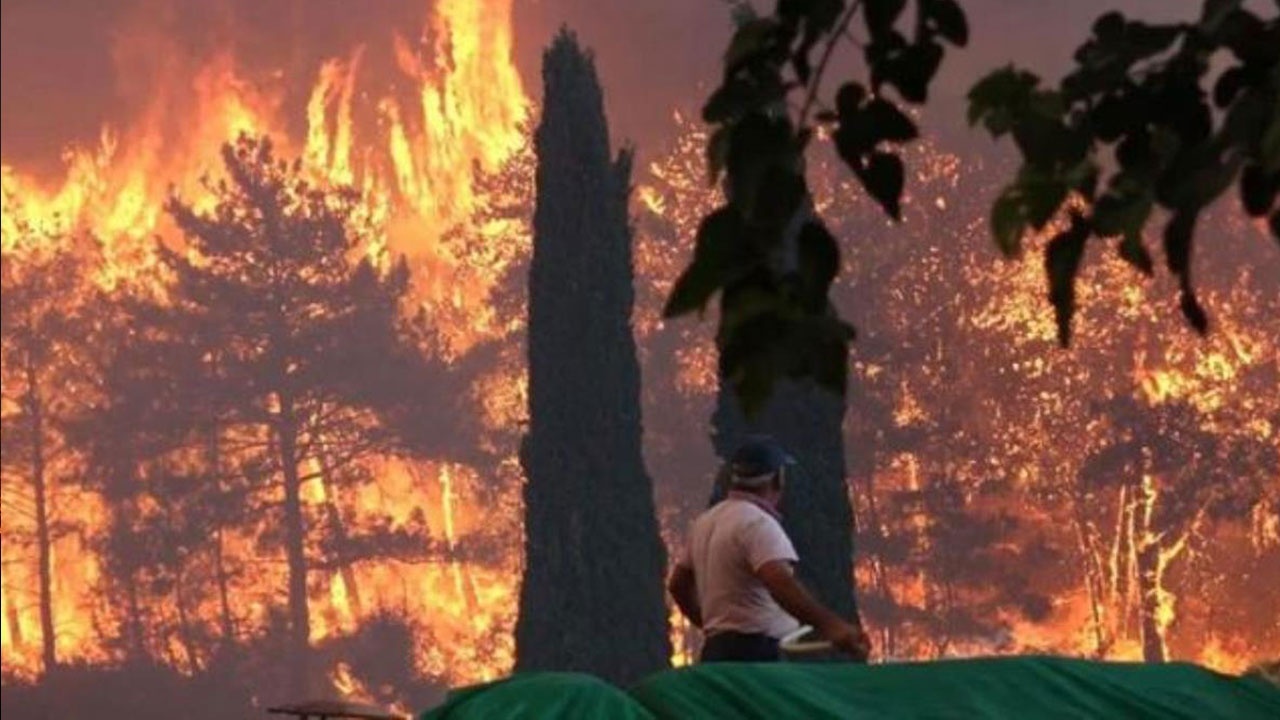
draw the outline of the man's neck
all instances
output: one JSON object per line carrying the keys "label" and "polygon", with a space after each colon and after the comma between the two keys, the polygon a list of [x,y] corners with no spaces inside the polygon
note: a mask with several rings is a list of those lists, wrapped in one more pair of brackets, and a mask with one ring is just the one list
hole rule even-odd
{"label": "man's neck", "polygon": [[741,500],[752,503],[764,510],[776,519],[781,520],[781,515],[775,503],[764,497],[756,493],[740,490],[735,490],[731,489],[727,494],[727,498]]}

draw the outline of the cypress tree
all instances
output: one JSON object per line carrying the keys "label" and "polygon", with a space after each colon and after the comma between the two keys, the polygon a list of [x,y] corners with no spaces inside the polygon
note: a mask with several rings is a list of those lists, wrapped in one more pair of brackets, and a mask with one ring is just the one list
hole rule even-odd
{"label": "cypress tree", "polygon": [[533,250],[529,278],[528,326],[529,426],[520,451],[524,475],[526,561],[516,630],[517,670],[567,670],[588,672],[624,684],[667,665],[670,651],[663,583],[665,553],[659,533],[651,486],[641,455],[640,376],[630,321],[633,303],[632,236],[627,207],[632,156],[628,150],[612,157],[600,88],[591,56],[580,48],[573,35],[563,30],[543,56],[544,109],[535,137],[537,160]]}

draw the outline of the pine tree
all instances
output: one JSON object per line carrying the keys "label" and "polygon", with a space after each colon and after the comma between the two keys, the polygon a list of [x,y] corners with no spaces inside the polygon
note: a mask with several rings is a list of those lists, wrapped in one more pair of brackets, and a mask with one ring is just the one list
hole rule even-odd
{"label": "pine tree", "polygon": [[[84,339],[92,329],[93,303],[85,301],[91,296],[86,249],[78,239],[46,238],[24,225],[17,227],[17,239],[0,254],[0,338],[0,374],[3,378],[3,406],[0,457],[4,488],[4,512],[20,519],[9,532],[34,546],[36,561],[36,601],[39,613],[42,667],[47,673],[59,665],[55,611],[54,550],[57,543],[74,529],[74,500],[64,497],[78,474],[76,451],[66,440],[66,424],[85,403],[94,385],[94,367]],[[30,527],[31,538],[11,530],[15,525]]]}
{"label": "pine tree", "polygon": [[632,157],[627,151],[612,159],[601,94],[592,59],[568,32],[562,32],[544,54],[544,109],[536,134],[537,194],[529,284],[528,329],[530,425],[520,453],[526,477],[526,562],[516,634],[518,670],[586,670],[618,683],[631,681],[667,665],[670,653],[662,578],[666,564],[651,489],[641,454],[640,377],[630,319],[634,297],[631,236],[627,207]]}
{"label": "pine tree", "polygon": [[[187,253],[162,247],[161,258],[174,281],[169,291],[176,337],[203,348],[216,348],[217,368],[168,368],[185,392],[218,397],[216,415],[205,402],[187,403],[193,428],[215,417],[252,461],[240,471],[268,495],[287,563],[287,596],[292,691],[302,694],[310,680],[309,573],[319,560],[335,556],[333,521],[302,501],[302,487],[308,480],[329,484],[360,473],[362,461],[403,448],[404,440],[396,421],[412,414],[406,403],[431,402],[433,398],[414,398],[431,368],[421,357],[413,327],[400,313],[408,294],[408,270],[403,261],[380,268],[366,256],[369,229],[360,226],[353,192],[310,185],[297,166],[277,159],[268,140],[243,137],[223,151],[228,179],[212,185],[217,204],[207,212],[177,198],[167,208],[185,237]],[[426,550],[425,525],[377,537],[385,552],[414,545]],[[345,536],[336,554],[341,565],[359,539]]]}

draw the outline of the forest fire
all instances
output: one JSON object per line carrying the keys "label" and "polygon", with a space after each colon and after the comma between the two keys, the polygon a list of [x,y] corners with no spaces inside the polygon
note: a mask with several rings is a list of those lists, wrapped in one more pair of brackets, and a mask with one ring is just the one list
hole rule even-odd
{"label": "forest fire", "polygon": [[[1170,288],[1142,280],[1118,262],[1098,262],[1083,281],[1077,350],[1058,352],[1037,264],[996,264],[987,246],[985,202],[996,177],[983,159],[933,146],[915,152],[904,225],[888,227],[838,172],[826,173],[817,200],[847,242],[839,294],[858,324],[846,436],[860,606],[885,658],[1044,651],[1105,658],[1188,659],[1230,672],[1280,653],[1280,393],[1280,301],[1274,260],[1258,274],[1214,265],[1203,275],[1216,326],[1207,341],[1180,334],[1149,310]],[[389,31],[386,47],[333,48],[301,103],[249,80],[230,49],[157,76],[153,103],[127,126],[103,129],[98,144],[65,151],[66,176],[52,183],[4,160],[2,213],[6,292],[74,256],[85,277],[32,290],[32,318],[169,297],[176,255],[205,264],[170,204],[178,197],[194,214],[218,212],[225,145],[242,136],[269,136],[278,158],[298,158],[307,187],[345,189],[364,242],[358,249],[384,277],[406,255],[410,298],[401,315],[425,323],[414,341],[470,403],[445,442],[372,450],[347,436],[377,425],[359,408],[331,422],[324,401],[306,421],[324,430],[298,434],[314,452],[295,463],[305,535],[299,540],[310,640],[334,689],[362,700],[404,701],[404,681],[454,685],[492,679],[511,670],[522,558],[520,438],[526,421],[524,279],[530,257],[534,161],[529,121],[539,113],[516,72],[511,0],[429,2],[420,39]],[[27,374],[5,300],[4,442],[29,443],[31,407],[49,408],[37,474],[28,451],[5,451],[2,614],[4,682],[39,682],[51,662],[105,667],[143,658],[193,677],[209,671],[231,647],[268,656],[276,644],[291,578],[275,506],[288,503],[265,432],[213,423],[209,447],[184,447],[137,471],[128,501],[90,465],[93,443],[74,416],[104,405],[108,381],[84,338],[123,344],[147,331],[103,314],[87,322],[90,331],[51,339],[41,382]],[[636,336],[644,379],[645,457],[658,484],[659,514],[670,549],[711,486],[706,424],[718,393],[711,327],[658,322],[659,310],[718,191],[706,184],[703,129],[675,112],[666,149],[649,153],[631,202],[636,226]],[[201,497],[165,488],[197,476],[246,504],[229,517],[196,516]],[[384,678],[359,665],[389,638],[405,643],[403,676]],[[1262,230],[1228,218],[1223,242],[1261,256]],[[152,62],[178,51],[154,34],[120,41],[149,44]],[[676,662],[692,658],[679,625],[673,631]],[[347,463],[329,446],[356,447]],[[218,364],[211,349],[194,363]]]}

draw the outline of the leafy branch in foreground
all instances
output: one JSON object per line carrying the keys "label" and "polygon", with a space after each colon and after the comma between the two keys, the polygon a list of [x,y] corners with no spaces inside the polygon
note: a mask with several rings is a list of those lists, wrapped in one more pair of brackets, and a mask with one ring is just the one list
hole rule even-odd
{"label": "leafy branch in foreground", "polygon": [[[779,0],[773,15],[759,16],[745,2],[734,5],[738,27],[725,54],[723,80],[707,100],[701,115],[714,129],[708,140],[707,155],[712,184],[723,180],[727,202],[705,218],[698,229],[693,260],[675,284],[663,313],[667,319],[702,310],[720,293],[719,370],[751,414],[767,400],[777,379],[809,377],[843,395],[846,383],[848,346],[855,331],[838,316],[827,295],[840,266],[838,243],[814,209],[805,174],[805,150],[820,127],[829,132],[841,158],[888,215],[898,220],[906,170],[895,148],[918,137],[916,125],[895,101],[922,104],[944,55],[944,43],[963,47],[969,36],[966,19],[956,0],[914,0],[915,13],[906,13],[908,0]],[[839,85],[830,104],[823,99],[822,81],[836,49],[843,44],[860,46],[867,74],[866,83],[850,80]],[[900,28],[908,17],[915,20],[909,32]]]}
{"label": "leafy branch in foreground", "polygon": [[[1162,235],[1165,263],[1180,282],[1182,314],[1197,331],[1206,333],[1209,321],[1194,292],[1191,261],[1196,223],[1205,209],[1233,185],[1238,185],[1244,210],[1252,217],[1269,218],[1271,234],[1280,241],[1280,68],[1280,14],[1264,19],[1244,9],[1241,0],[1206,0],[1198,22],[1156,25],[1128,19],[1116,11],[1105,14],[1093,24],[1092,37],[1075,52],[1076,67],[1053,89],[1042,88],[1036,75],[1010,66],[992,73],[971,88],[968,117],[971,124],[981,123],[995,138],[1011,134],[1023,159],[1022,169],[993,205],[990,224],[997,244],[1006,255],[1018,256],[1025,232],[1042,229],[1066,207],[1084,207],[1071,213],[1067,227],[1048,242],[1045,266],[1061,344],[1068,345],[1076,305],[1074,287],[1086,241],[1091,237],[1116,238],[1118,255],[1145,275],[1154,274],[1154,263],[1142,235],[1156,205],[1171,213]],[[1104,151],[1114,154],[1114,163],[1103,163]]]}
{"label": "leafy branch in foreground", "polygon": [[[964,46],[969,38],[965,15],[956,0],[779,0],[773,15],[759,16],[744,3],[735,4],[738,27],[725,54],[723,80],[704,105],[703,120],[712,126],[706,152],[713,184],[723,177],[726,202],[702,220],[692,261],[675,284],[663,313],[668,318],[703,310],[719,292],[718,369],[750,414],[759,409],[780,378],[809,378],[843,395],[853,329],[840,319],[828,296],[839,267],[839,245],[813,208],[805,175],[805,150],[818,129],[827,131],[837,151],[871,197],[893,218],[899,218],[905,171],[896,148],[917,138],[918,129],[897,103],[924,104],[947,45]],[[1170,213],[1163,234],[1163,260],[1181,284],[1181,312],[1198,332],[1207,332],[1208,319],[1192,283],[1192,253],[1197,222],[1211,203],[1237,185],[1244,210],[1280,235],[1280,18],[1245,9],[1242,0],[1205,0],[1198,21],[1150,25],[1111,11],[1096,20],[1092,36],[1075,54],[1076,67],[1052,90],[1030,72],[1010,67],[995,71],[976,84],[969,93],[969,120],[998,137],[1012,135],[1024,164],[993,205],[990,224],[997,244],[1007,256],[1020,256],[1023,236],[1065,215],[1065,228],[1048,241],[1044,262],[1061,342],[1067,346],[1076,305],[1075,284],[1089,238],[1117,238],[1117,254],[1147,276],[1156,268],[1142,234],[1157,206]],[[822,80],[837,47],[860,47],[867,80],[840,83],[830,104],[824,103]],[[899,28],[914,19],[909,39]]]}

